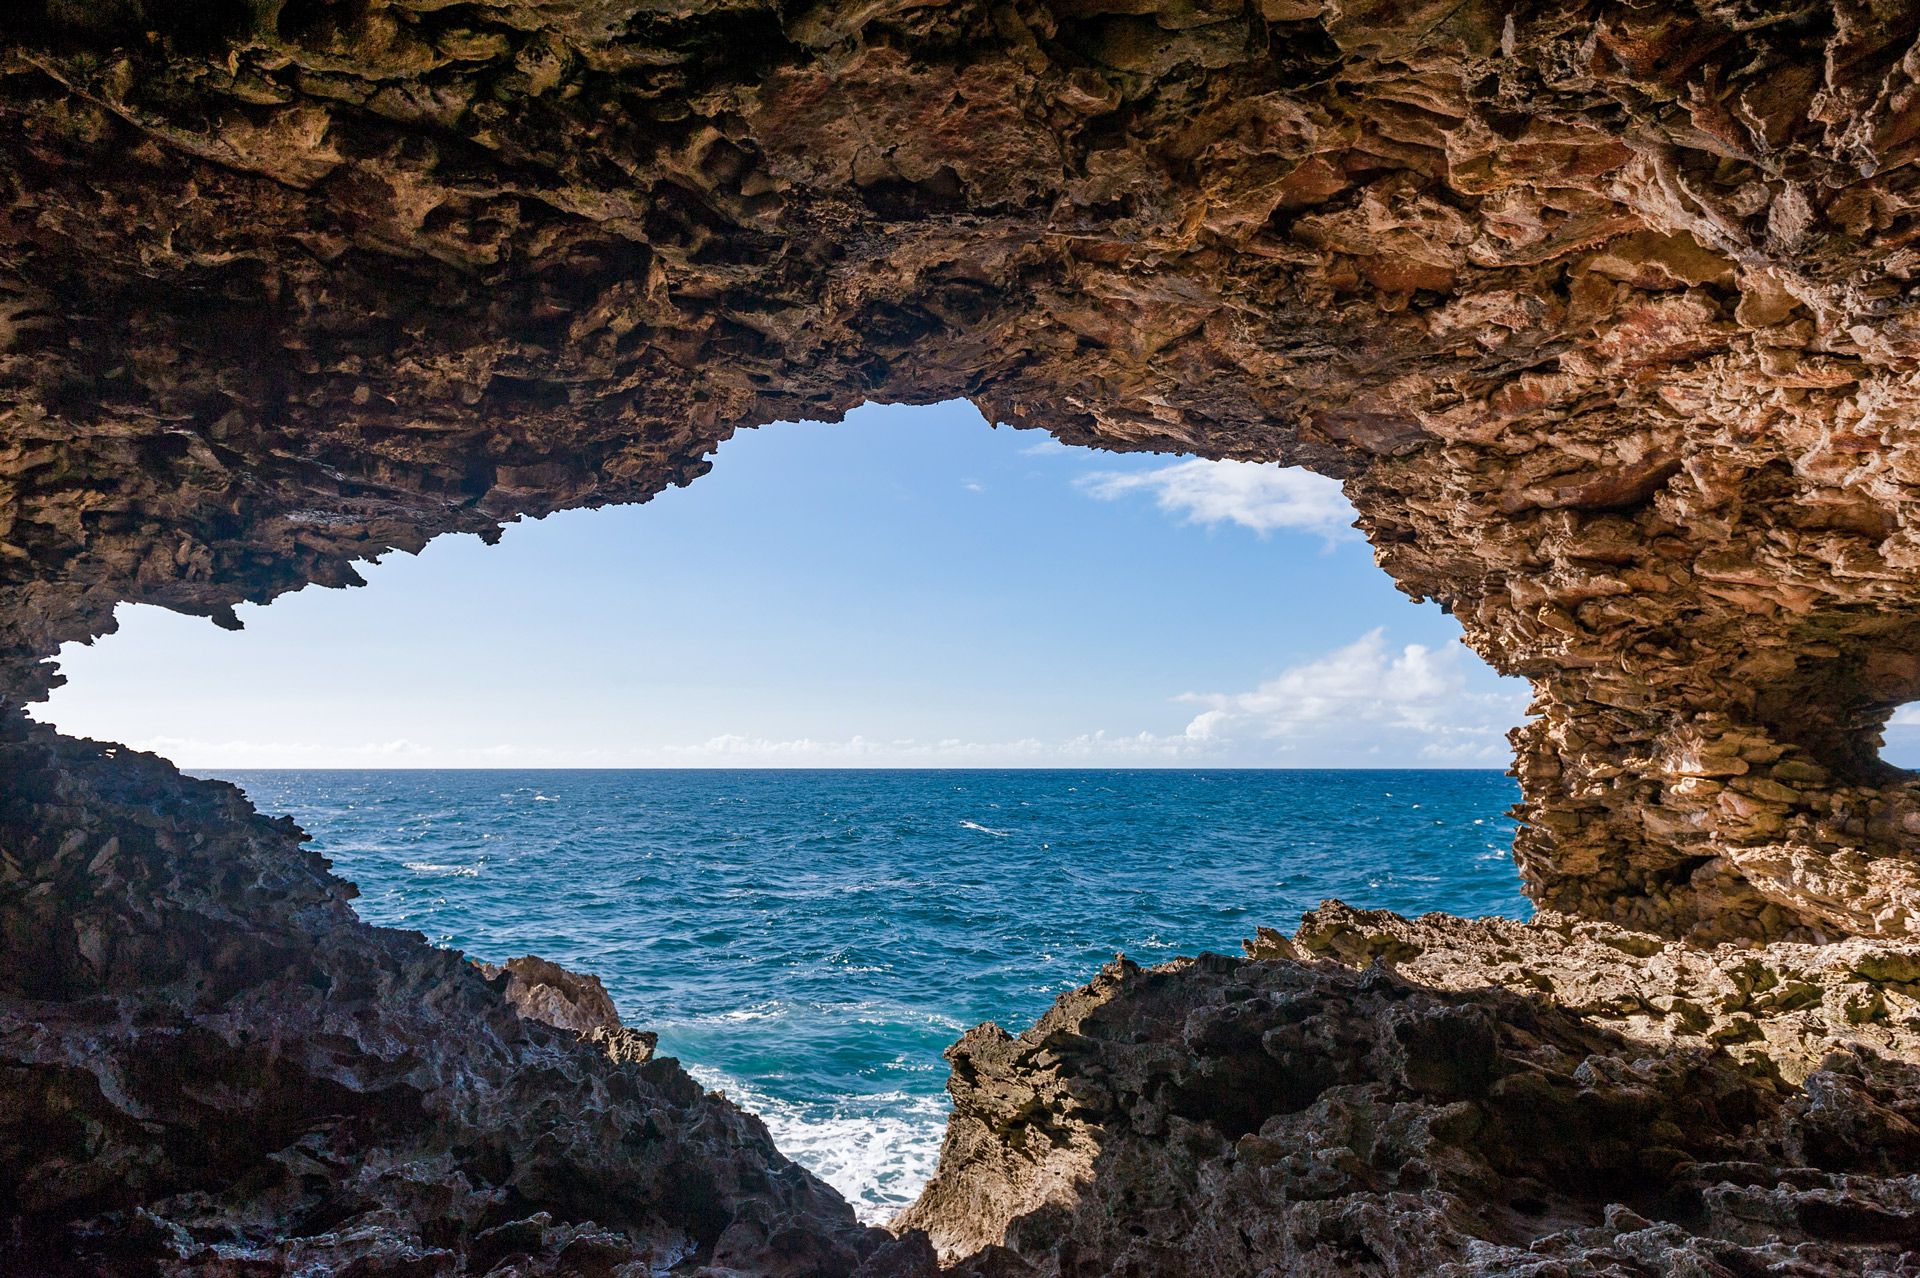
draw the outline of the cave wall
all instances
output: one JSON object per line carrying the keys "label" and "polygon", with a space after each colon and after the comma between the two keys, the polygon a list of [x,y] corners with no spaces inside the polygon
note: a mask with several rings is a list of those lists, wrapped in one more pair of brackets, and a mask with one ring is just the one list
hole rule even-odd
{"label": "cave wall", "polygon": [[1531,893],[1546,905],[1696,939],[1906,934],[1918,928],[1920,795],[1875,753],[1891,708],[1920,694],[1920,464],[1908,439],[1920,349],[1913,299],[1920,14],[1904,3],[1083,0],[991,4],[368,0],[222,0],[204,5],[28,0],[0,13],[0,693],[11,716],[49,687],[57,645],[107,632],[116,601],[147,601],[237,624],[231,606],[309,584],[353,585],[356,561],[565,507],[635,501],[698,477],[729,432],[778,419],[832,417],[863,401],[969,398],[992,418],[1080,444],[1303,464],[1344,479],[1382,565],[1411,596],[1441,600],[1495,667],[1533,679],[1535,717],[1515,735],[1525,825],[1516,850]]}

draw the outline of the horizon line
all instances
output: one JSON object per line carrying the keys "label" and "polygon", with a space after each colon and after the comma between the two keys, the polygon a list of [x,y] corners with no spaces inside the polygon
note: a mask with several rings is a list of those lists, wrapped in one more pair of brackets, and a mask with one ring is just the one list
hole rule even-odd
{"label": "horizon line", "polygon": [[376,765],[192,765],[173,763],[180,771],[216,773],[222,771],[271,772],[663,772],[1207,772],[1486,772],[1509,775],[1508,770],[1490,766],[1475,767],[1450,765],[1402,766],[1383,765],[1313,766],[1226,765],[1214,766],[1156,765],[1096,766],[1030,765],[1016,766],[972,765],[783,765],[761,764],[713,765]]}

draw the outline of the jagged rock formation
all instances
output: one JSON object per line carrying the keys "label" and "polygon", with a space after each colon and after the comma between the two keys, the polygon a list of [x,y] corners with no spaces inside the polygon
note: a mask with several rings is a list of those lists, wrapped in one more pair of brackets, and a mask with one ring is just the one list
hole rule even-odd
{"label": "jagged rock formation", "polygon": [[[414,933],[370,928],[351,914],[351,888],[331,876],[290,823],[257,817],[231,785],[187,779],[155,757],[11,728],[0,740],[0,927],[0,1183],[0,1272],[11,1274],[613,1274],[703,1263],[755,1274],[845,1276],[891,1240],[860,1225],[834,1191],[776,1153],[762,1123],[698,1086],[671,1060],[652,1060],[653,1038],[601,1019],[585,1034],[548,1028],[551,999],[523,1016],[507,985]],[[593,989],[546,963],[538,990]]]}
{"label": "jagged rock formation", "polygon": [[[866,399],[972,398],[992,418],[1083,444],[1301,463],[1344,478],[1381,563],[1409,593],[1445,602],[1489,661],[1534,680],[1536,717],[1517,733],[1522,872],[1543,906],[1641,933],[1328,924],[1329,954],[1394,940],[1397,977],[1273,959],[1113,975],[1018,1044],[981,1032],[958,1053],[966,1118],[921,1218],[954,1250],[1000,1235],[1013,1248],[963,1261],[978,1273],[1113,1269],[1194,1224],[1212,1257],[1556,1274],[1603,1264],[1750,1274],[1755,1264],[1898,1272],[1915,1190],[1905,938],[1920,930],[1920,787],[1875,756],[1891,708],[1920,694],[1920,462],[1906,421],[1919,400],[1920,8],[1887,0],[1031,0],[944,4],[710,0],[26,0],[0,8],[0,1040],[0,1173],[20,1190],[0,1246],[122,1269],[611,1270],[692,1240],[689,1261],[771,1272],[927,1272],[924,1239],[875,1247],[833,1198],[564,980],[489,981],[457,959],[351,922],[342,886],[228,791],[26,725],[59,643],[105,633],[117,601],[150,601],[233,624],[235,602],[356,581],[356,561],[564,507],[639,500],[697,477],[732,430],[787,417],[832,417]],[[1657,1126],[1659,1165],[1636,1161],[1606,1123]],[[1773,946],[1697,959],[1640,935]],[[1809,1064],[1856,1011],[1846,1060]],[[1136,1219],[1125,1195],[1146,1184],[1170,1207]]]}
{"label": "jagged rock formation", "polygon": [[507,982],[504,993],[507,1000],[521,1015],[586,1036],[621,1031],[634,1037],[634,1049],[640,1059],[646,1059],[657,1045],[657,1036],[646,1032],[623,1031],[616,1007],[600,979],[595,975],[574,973],[538,956],[528,955],[500,964],[479,963],[482,974],[491,980],[505,975]]}
{"label": "jagged rock formation", "polygon": [[995,1278],[1152,1274],[1159,1278],[1249,1275],[1686,1275],[1920,1274],[1920,945],[1874,942],[1690,952],[1620,928],[1548,916],[1536,925],[1366,914],[1334,906],[1308,916],[1292,942],[1266,932],[1247,959],[1209,955],[1144,970],[1121,959],[1018,1037],[982,1025],[949,1050],[955,1106],[937,1178],[899,1224],[925,1228],[957,1272]]}
{"label": "jagged rock formation", "polygon": [[1916,792],[1876,761],[1878,726],[1920,687],[1918,466],[1905,434],[1920,362],[1912,300],[1920,102],[1912,6],[1727,0],[1664,4],[1419,0],[1065,0],[987,5],[229,0],[193,6],[29,0],[0,15],[0,286],[8,295],[0,373],[0,686],[15,704],[53,675],[31,661],[109,627],[112,603],[134,598],[213,615],[309,582],[352,583],[354,560],[561,507],[638,500],[703,473],[711,447],[741,425],[839,412],[863,400],[969,396],[993,417],[1083,443],[1299,462],[1345,477],[1383,564],[1409,592],[1448,603],[1487,658],[1536,681],[1538,716],[1518,737],[1527,824],[1518,853],[1538,899],[1555,908],[1701,938],[1905,934],[1917,925]]}

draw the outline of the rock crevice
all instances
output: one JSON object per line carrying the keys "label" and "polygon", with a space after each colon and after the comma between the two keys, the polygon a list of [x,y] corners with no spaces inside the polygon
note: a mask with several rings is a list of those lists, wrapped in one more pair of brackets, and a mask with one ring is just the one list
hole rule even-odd
{"label": "rock crevice", "polygon": [[[1522,875],[1556,920],[1531,931],[1323,916],[1278,956],[1114,971],[1021,1039],[980,1030],[954,1054],[960,1111],[938,1187],[913,1216],[976,1273],[1178,1271],[1176,1228],[1223,1268],[1272,1260],[1298,1272],[1592,1272],[1907,1271],[1914,1152],[1907,940],[1920,930],[1920,785],[1877,758],[1892,709],[1920,695],[1920,249],[1920,8],[1791,0],[1107,0],[779,5],[760,0],[217,0],[26,0],[0,9],[0,1079],[0,1168],[19,1189],[0,1246],[105,1271],[612,1272],[660,1263],[782,1273],[924,1274],[933,1262],[917,1235],[884,1245],[742,1116],[613,1024],[586,984],[523,967],[501,979],[350,917],[346,887],[230,791],[30,724],[60,645],[110,632],[116,603],[151,602],[237,626],[236,604],[357,582],[360,562],[565,508],[638,501],[697,478],[733,430],[884,402],[970,398],[990,419],[1083,445],[1306,465],[1344,481],[1382,566],[1406,592],[1450,608],[1481,655],[1536,689],[1516,746]],[[1332,959],[1382,944],[1389,968],[1355,974]],[[1612,1125],[1659,1130],[1637,1154]],[[1564,1147],[1527,1141],[1528,1112]]]}

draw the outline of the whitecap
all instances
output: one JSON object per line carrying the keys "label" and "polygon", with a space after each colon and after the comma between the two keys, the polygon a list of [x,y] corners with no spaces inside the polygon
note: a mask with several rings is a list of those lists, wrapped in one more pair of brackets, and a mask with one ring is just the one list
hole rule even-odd
{"label": "whitecap", "polygon": [[721,1012],[696,1014],[679,1018],[655,1018],[648,1021],[649,1028],[657,1029],[690,1026],[749,1023],[776,1019],[792,1014],[793,1008],[781,1000],[768,1000],[751,1006]]}
{"label": "whitecap", "polygon": [[769,1095],[757,1088],[711,1068],[688,1064],[688,1072],[705,1087],[720,1091],[764,1122],[780,1151],[820,1177],[844,1196],[864,1223],[881,1225],[917,1198],[935,1170],[948,1114],[948,1103],[944,1095],[912,1096],[897,1091],[841,1100],[828,1104],[804,1104]]}
{"label": "whitecap", "polygon": [[934,1011],[915,1009],[888,1002],[861,1001],[833,1009],[847,1016],[854,1024],[875,1025],[922,1024],[951,1033],[962,1033],[969,1027],[968,1023]]}
{"label": "whitecap", "polygon": [[478,863],[462,865],[456,865],[417,861],[403,863],[403,868],[416,873],[463,877],[477,877],[481,871],[481,867]]}
{"label": "whitecap", "polygon": [[994,829],[969,820],[961,820],[960,827],[1002,838],[1011,837],[1011,832]]}

